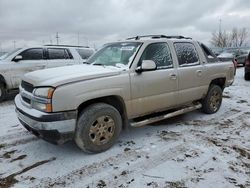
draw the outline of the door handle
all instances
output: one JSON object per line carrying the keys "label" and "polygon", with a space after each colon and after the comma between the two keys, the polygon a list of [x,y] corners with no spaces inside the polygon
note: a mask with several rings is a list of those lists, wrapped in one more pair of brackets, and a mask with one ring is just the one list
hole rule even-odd
{"label": "door handle", "polygon": [[202,76],[202,70],[197,70],[196,73],[198,76]]}
{"label": "door handle", "polygon": [[171,73],[173,74],[170,74],[170,79],[172,80],[176,80],[177,79],[177,75],[175,73]]}

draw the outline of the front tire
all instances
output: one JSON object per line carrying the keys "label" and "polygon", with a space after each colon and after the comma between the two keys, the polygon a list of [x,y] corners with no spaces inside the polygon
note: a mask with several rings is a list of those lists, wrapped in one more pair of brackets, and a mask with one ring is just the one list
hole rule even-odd
{"label": "front tire", "polygon": [[6,89],[4,85],[5,84],[0,83],[0,101],[1,103],[4,99],[5,100],[7,92],[6,93]]}
{"label": "front tire", "polygon": [[202,110],[204,113],[211,114],[216,113],[220,108],[222,101],[222,88],[217,85],[211,85],[209,88],[208,92],[206,96],[202,101]]}
{"label": "front tire", "polygon": [[75,132],[75,141],[78,147],[84,151],[90,153],[97,153],[102,152],[112,147],[118,138],[120,134],[122,127],[122,119],[120,114],[118,110],[112,106],[104,103],[98,103],[89,106],[81,113],[78,119]]}

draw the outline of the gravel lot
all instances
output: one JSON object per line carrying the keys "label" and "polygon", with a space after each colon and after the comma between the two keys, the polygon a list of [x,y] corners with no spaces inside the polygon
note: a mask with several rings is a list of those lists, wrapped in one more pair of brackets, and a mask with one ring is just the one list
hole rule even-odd
{"label": "gravel lot", "polygon": [[245,188],[250,186],[250,82],[246,82],[243,78],[243,68],[238,68],[235,83],[224,91],[222,107],[219,112],[213,115],[205,115],[198,111],[179,116],[165,121],[139,128],[132,128],[123,132],[117,144],[109,150],[103,153],[92,155],[81,152],[73,142],[58,146],[53,145],[37,138],[28,132],[21,126],[16,117],[12,100],[0,103],[0,187],[107,187],[169,187],[173,188],[182,187],[240,187]]}

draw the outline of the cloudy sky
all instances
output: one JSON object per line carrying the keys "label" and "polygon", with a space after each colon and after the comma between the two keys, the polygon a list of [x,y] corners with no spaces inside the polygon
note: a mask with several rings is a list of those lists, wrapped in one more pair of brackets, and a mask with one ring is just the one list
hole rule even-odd
{"label": "cloudy sky", "polygon": [[56,32],[59,32],[59,43],[77,45],[79,36],[80,45],[99,46],[106,42],[115,41],[131,36],[147,34],[185,35],[209,44],[212,32],[218,30],[220,18],[222,21],[222,26],[223,30],[230,30],[234,27],[242,28],[246,26],[250,33],[250,7],[249,0],[209,0],[207,1],[195,0],[98,0],[21,0],[0,0],[0,51],[8,50],[13,48],[15,43],[16,47],[21,47],[28,45],[56,43]]}

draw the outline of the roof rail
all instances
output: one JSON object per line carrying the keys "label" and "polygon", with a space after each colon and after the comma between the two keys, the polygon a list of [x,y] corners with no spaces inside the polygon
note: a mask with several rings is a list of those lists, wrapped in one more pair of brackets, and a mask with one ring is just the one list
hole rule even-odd
{"label": "roof rail", "polygon": [[125,40],[131,40],[133,39],[138,40],[142,38],[149,38],[149,37],[153,39],[165,38],[170,39],[174,38],[175,39],[192,39],[191,37],[177,36],[173,36],[159,35],[145,35],[141,36],[137,36],[128,38]]}
{"label": "roof rail", "polygon": [[58,45],[48,44],[43,46],[52,46],[65,47],[72,47],[85,48],[91,48],[88,46],[84,46],[70,45]]}

